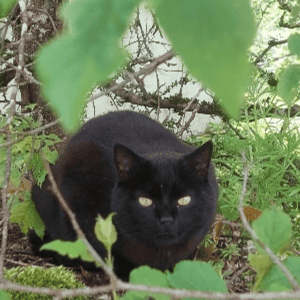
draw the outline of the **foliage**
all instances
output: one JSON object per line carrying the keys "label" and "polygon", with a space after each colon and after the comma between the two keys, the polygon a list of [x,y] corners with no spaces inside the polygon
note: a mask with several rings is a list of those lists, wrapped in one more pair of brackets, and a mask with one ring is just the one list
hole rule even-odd
{"label": "foliage", "polygon": [[[75,1],[64,4],[61,11],[69,29],[58,39],[52,42],[40,52],[37,67],[38,75],[44,83],[43,90],[46,97],[53,105],[58,115],[62,117],[64,127],[70,131],[75,129],[84,103],[84,98],[95,82],[105,82],[110,74],[117,71],[125,62],[126,55],[118,47],[118,42],[124,33],[128,20],[139,0],[124,1],[120,0],[108,1],[91,0],[86,2]],[[247,60],[247,49],[251,45],[255,33],[253,17],[248,2],[244,0],[236,2],[221,1],[217,6],[212,2],[202,2],[194,0],[187,5],[181,1],[165,1],[154,1],[153,7],[156,11],[157,17],[178,52],[190,70],[190,72],[212,89],[221,97],[225,108],[231,115],[237,117],[240,99],[247,86],[249,78],[249,64]],[[67,74],[61,72],[62,66],[64,70]],[[223,78],[227,76],[226,85]],[[215,74],[219,75],[217,81]],[[89,14],[89,18],[84,17]],[[70,112],[69,107],[73,108]]]}
{"label": "foliage", "polygon": [[[75,242],[71,242],[58,240],[53,241],[42,246],[40,250],[50,250],[55,251],[64,256],[66,255],[72,259],[80,257],[82,260],[90,262],[95,261],[84,243],[81,239],[77,239]],[[117,233],[115,228],[112,222],[112,218],[116,213],[111,213],[105,220],[99,215],[96,220],[95,229],[95,234],[98,240],[104,245],[108,252],[107,263],[111,268],[113,265],[111,251],[112,245],[116,242],[117,238]],[[98,262],[95,262],[97,266],[99,266]]]}
{"label": "foliage", "polygon": [[[73,272],[64,268],[63,266],[55,267],[47,269],[40,267],[31,266],[24,268],[19,267],[10,269],[5,271],[5,278],[19,284],[32,286],[33,287],[47,287],[57,289],[64,289],[83,288],[85,285],[76,279]],[[33,293],[17,292],[13,291],[9,291],[12,300],[44,300],[51,299],[54,297],[49,295],[44,295]],[[82,300],[87,299],[87,296],[76,296],[78,297],[66,298],[67,299],[75,299]]]}
{"label": "foliage", "polygon": [[[11,147],[11,168],[10,185],[9,189],[10,197],[8,204],[11,213],[10,220],[14,223],[19,223],[23,233],[26,234],[31,227],[35,229],[36,233],[42,238],[45,230],[44,225],[35,208],[30,196],[30,191],[31,185],[30,181],[26,179],[29,171],[32,171],[33,178],[40,186],[45,179],[46,173],[44,166],[43,159],[50,163],[54,163],[57,159],[58,153],[54,147],[60,140],[55,134],[40,134],[36,136],[26,135],[29,130],[34,130],[40,126],[40,122],[35,121],[31,116],[21,117],[15,116],[11,125],[10,131],[12,132],[11,139],[13,143]],[[4,147],[0,147],[0,186],[2,189],[4,183],[6,164],[6,151]],[[0,144],[7,142],[6,134],[0,133]],[[7,123],[7,117],[1,115],[0,120],[0,125]],[[25,135],[25,137],[16,142],[19,137]]]}
{"label": "foliage", "polygon": [[[137,284],[144,284],[152,286],[171,287],[192,290],[227,292],[226,284],[216,272],[213,267],[206,263],[201,262],[181,261],[175,267],[173,272],[166,271],[164,273],[158,270],[152,269],[146,265],[132,271],[130,275],[130,282]],[[133,299],[145,299],[145,297],[149,297],[160,300],[165,300],[170,299],[170,296],[166,295],[133,291],[128,291],[122,299],[126,300]]]}
{"label": "foliage", "polygon": [[97,217],[97,221],[95,227],[95,234],[98,240],[102,242],[105,247],[110,251],[113,244],[116,242],[117,238],[117,232],[112,222],[112,217],[117,213],[112,213],[105,219],[103,219],[100,215]]}
{"label": "foliage", "polygon": [[[50,100],[58,114],[62,117],[65,128],[74,131],[83,107],[85,97],[95,82],[103,82],[125,62],[125,55],[123,50],[120,50],[118,43],[120,38],[124,33],[129,18],[134,8],[140,2],[137,0],[130,0],[126,1],[114,0],[92,0],[88,1],[74,1],[65,3],[61,10],[62,15],[68,25],[68,29],[61,38],[51,42],[47,47],[43,48],[39,55],[39,62],[37,66],[37,70],[40,78],[45,84],[43,88],[45,96]],[[62,68],[66,71],[61,73]],[[68,109],[72,106],[72,110]]]}
{"label": "foliage", "polygon": [[[278,93],[290,107],[299,91],[300,73],[300,64],[289,65],[289,67],[283,71],[280,77],[279,82],[278,89]],[[289,49],[292,54],[297,55],[300,59],[300,34],[294,34],[289,37],[288,42]]]}
{"label": "foliage", "polygon": [[39,237],[42,239],[44,235],[45,231],[45,227],[43,221],[40,217],[36,210],[35,206],[32,200],[31,199],[30,193],[28,190],[25,195],[25,200],[22,202],[17,203],[14,200],[14,204],[11,210],[10,222],[15,223],[19,223],[21,230],[24,234],[28,233],[29,228],[33,228]]}
{"label": "foliage", "polygon": [[[153,286],[168,287],[169,285],[166,274],[158,270],[151,268],[147,266],[143,266],[139,268],[132,271],[130,275],[130,282],[137,284],[143,284]],[[147,297],[149,297],[160,300],[168,300],[172,298],[167,295],[151,293],[133,291],[129,291],[121,298],[122,300],[139,299],[144,299]]]}
{"label": "foliage", "polygon": [[60,240],[56,240],[49,243],[45,244],[41,247],[41,250],[50,250],[58,252],[59,254],[63,256],[67,255],[72,259],[76,258],[80,258],[85,261],[91,262],[95,260],[94,259],[87,249],[85,245],[82,240],[78,239],[74,242],[64,241]]}
{"label": "foliage", "polygon": [[[287,245],[292,241],[290,240],[291,234],[291,223],[288,216],[277,210],[265,210],[259,218],[253,222],[253,227],[261,240],[271,249],[274,254],[282,254],[287,249]],[[257,273],[254,289],[256,290],[273,291],[284,291],[291,290],[291,287],[284,275],[274,264],[266,254],[263,249],[256,245],[258,250],[256,254],[249,254],[249,260],[251,264],[255,269]],[[283,264],[289,269],[296,279],[300,284],[300,258],[298,257],[291,256],[283,260]],[[277,283],[277,287],[273,286],[276,281]]]}
{"label": "foliage", "polygon": [[[181,288],[193,290],[226,292],[227,290],[225,283],[210,264],[197,261],[182,261],[175,266],[173,273],[154,270],[147,267],[141,267],[131,272],[130,278],[130,282],[135,283],[153,285],[155,284],[159,286]],[[291,234],[291,223],[287,215],[280,211],[276,210],[265,210],[259,218],[252,223],[258,235],[265,243],[276,255],[282,253],[286,250],[287,244],[291,242],[290,238]],[[256,254],[250,254],[249,259],[252,266],[256,269],[257,273],[255,288],[256,290],[273,291],[292,290],[292,288],[283,274],[275,264],[269,258],[261,248]],[[291,256],[282,261],[295,277],[300,284],[300,258]],[[124,299],[143,299],[146,293],[140,293],[133,291],[125,293]],[[270,237],[270,233],[276,237],[284,236],[284,238],[276,244],[274,244],[274,238]],[[147,294],[148,298],[150,296],[156,299],[166,299],[166,296],[151,294]],[[267,229],[265,228],[265,224],[270,224]],[[281,285],[277,284],[281,281]]]}
{"label": "foliage", "polygon": [[169,0],[165,1],[161,1],[156,11],[159,21],[176,50],[180,55],[190,72],[206,86],[213,90],[219,98],[221,98],[224,109],[232,116],[237,117],[241,99],[246,87],[249,84],[250,66],[247,62],[247,52],[253,41],[255,33],[255,27],[251,10],[247,1],[219,1],[217,6],[213,2],[207,1],[190,1],[188,4],[179,0]]}
{"label": "foliage", "polygon": [[[266,273],[260,285],[260,290],[273,291],[289,291],[291,290],[291,286],[282,272],[274,263]],[[290,271],[298,283],[300,283],[300,258],[298,257],[287,257],[283,262],[283,263]]]}
{"label": "foliage", "polygon": [[240,158],[240,153],[243,149],[250,167],[245,203],[248,205],[263,211],[271,206],[284,207],[285,211],[289,213],[291,217],[295,217],[299,211],[300,194],[299,183],[300,174],[299,139],[297,131],[288,129],[280,132],[274,132],[270,125],[265,121],[260,122],[257,120],[253,122],[231,122],[231,124],[235,124],[236,132],[226,124],[211,124],[205,136],[200,137],[192,136],[187,140],[198,146],[210,135],[215,146],[213,159],[216,165],[216,170],[219,178],[220,186],[220,192],[219,201],[220,211],[227,219],[234,220],[238,219],[238,212],[237,207],[242,185],[243,164]]}
{"label": "foliage", "polygon": [[116,229],[113,225],[112,221],[112,217],[116,214],[115,213],[111,213],[106,219],[104,219],[99,215],[97,218],[95,228],[95,234],[98,240],[101,241],[107,250],[108,254],[107,260],[106,261],[108,265],[112,268],[113,268],[113,259],[111,255],[111,252],[112,246],[117,240],[117,233]]}
{"label": "foliage", "polygon": [[11,298],[8,292],[1,290],[0,291],[0,299],[5,300],[11,300]]}
{"label": "foliage", "polygon": [[[272,251],[277,254],[286,249],[286,247],[290,241],[291,237],[291,233],[292,225],[290,218],[286,215],[281,213],[281,211],[277,210],[270,210],[272,211],[265,210],[261,217],[253,222],[253,228],[257,233],[260,240],[261,241],[269,246]],[[256,242],[256,248],[259,253],[264,253],[264,251]],[[280,227],[276,228],[276,224],[280,223]]]}
{"label": "foliage", "polygon": [[238,252],[238,245],[236,244],[230,244],[227,248],[223,249],[221,249],[221,257],[223,257],[225,259],[231,260],[232,258],[232,256],[240,254]]}
{"label": "foliage", "polygon": [[13,7],[16,2],[16,0],[0,0],[0,18],[1,18],[7,15],[7,14]]}
{"label": "foliage", "polygon": [[[22,117],[15,116],[11,125],[10,131],[12,132],[11,138],[13,142],[18,138],[25,135],[25,137],[18,142],[14,143],[11,148],[11,164],[12,166],[11,171],[10,184],[15,188],[19,187],[24,174],[28,169],[32,170],[35,181],[40,185],[44,181],[46,174],[41,157],[41,154],[47,162],[54,163],[57,159],[58,155],[57,151],[52,147],[61,140],[56,135],[52,134],[48,135],[42,134],[35,136],[26,136],[26,131],[32,130],[38,128],[41,124],[33,119],[33,117],[29,116],[20,118]],[[6,163],[6,151],[4,147],[0,147],[0,187],[3,187],[4,178]],[[4,144],[7,141],[6,134],[2,133],[0,135],[0,144]],[[2,127],[7,121],[7,117],[3,116],[0,116],[0,126]]]}
{"label": "foliage", "polygon": [[[143,284],[154,286],[180,288],[194,290],[221,292],[227,292],[226,284],[211,265],[207,263],[196,261],[181,261],[175,267],[173,272],[166,271],[162,272],[151,268],[147,266],[143,266],[133,270],[130,275],[130,283]],[[288,216],[281,211],[277,210],[265,210],[258,219],[253,222],[253,227],[262,242],[266,245],[276,254],[284,254],[291,241],[291,222]],[[292,289],[282,273],[260,246],[256,244],[257,253],[249,255],[249,261],[257,272],[256,281],[254,288],[256,290],[273,291],[288,290]],[[115,231],[111,216],[104,222],[97,221],[97,228],[103,232],[106,230],[107,233],[105,237],[101,237],[101,241],[104,245],[106,241],[115,241]],[[122,299],[143,299],[147,296],[155,299],[162,300],[171,299],[168,295],[134,291],[128,291]],[[298,257],[290,256],[282,261],[300,283],[300,260]],[[58,242],[52,242],[51,249],[48,245],[42,249],[50,249],[62,253],[61,246]],[[73,258],[74,247],[69,247],[69,249],[65,249],[69,256]],[[279,288],[274,285],[280,279],[282,283]],[[107,249],[110,253],[112,244],[109,242]]]}
{"label": "foliage", "polygon": [[[294,33],[288,40],[289,53],[294,55],[293,63],[287,60],[275,72],[274,79],[263,66],[253,77],[253,81],[246,96],[246,104],[243,108],[241,120],[235,121],[224,118],[226,124],[212,125],[204,137],[191,137],[189,141],[198,146],[210,136],[216,146],[214,157],[220,182],[220,210],[227,219],[238,221],[237,206],[241,192],[243,169],[240,153],[243,149],[250,168],[245,204],[264,212],[252,223],[259,237],[278,255],[289,255],[286,247],[292,242],[300,248],[299,215],[300,202],[299,173],[300,168],[299,147],[299,130],[293,126],[290,118],[292,105],[298,100],[300,74],[298,65],[300,36]],[[140,0],[73,1],[63,5],[62,14],[69,28],[60,37],[42,49],[39,56],[38,74],[44,83],[43,87],[45,95],[62,118],[66,129],[74,130],[87,93],[95,82],[103,82],[126,63],[126,54],[119,47],[118,42],[124,32],[131,13]],[[190,72],[216,93],[224,107],[232,116],[238,113],[250,66],[247,60],[247,49],[250,45],[254,34],[252,15],[246,1],[220,1],[217,6],[212,0],[207,2],[192,0],[188,2],[164,0],[149,0],[149,4],[172,43],[176,51],[185,62]],[[153,270],[148,267],[142,267],[132,272],[130,280],[137,283],[214,291],[227,291],[224,281],[205,263],[184,261],[177,265],[173,273]],[[55,135],[40,135],[35,137],[28,136],[12,146],[12,157],[11,184],[18,189],[25,173],[30,169],[36,181],[41,185],[46,175],[40,154],[53,163],[58,156],[52,146],[59,141]],[[257,272],[255,289],[265,291],[292,290],[283,274],[257,244],[257,253],[248,257],[250,262]],[[28,198],[28,193],[15,191],[19,198],[10,198],[11,221],[20,222],[23,233],[33,226],[41,237],[44,228]],[[70,256],[91,259],[82,241],[74,254],[73,243],[56,241],[46,246]],[[33,128],[40,125],[30,117],[22,118],[15,116],[10,126],[13,139]],[[96,232],[105,232],[97,237],[107,246],[109,256],[111,247],[116,238],[110,216],[105,223],[97,222]],[[280,128],[273,126],[269,118],[279,114],[273,110],[283,105],[264,80],[276,82],[280,72],[279,83],[276,93],[288,104],[286,116],[280,118]],[[299,259],[290,255],[282,261],[299,282]],[[3,185],[6,156],[4,146],[0,151],[0,185]],[[300,5],[295,5],[285,12],[291,13],[290,21],[296,24]],[[0,1],[1,16],[7,12],[12,1]],[[128,291],[123,298],[143,298],[145,294]],[[222,255],[230,258],[237,249],[230,246]],[[162,299],[170,298],[165,295],[147,294],[153,298]],[[0,144],[6,143],[6,136],[0,133]],[[8,119],[1,116],[0,125],[4,126]],[[175,121],[169,120],[169,126],[174,126]],[[268,8],[259,10],[263,15]],[[281,240],[272,243],[279,235]],[[279,209],[269,211],[270,206]],[[285,5],[292,5],[290,0]],[[113,261],[110,255],[109,264]]]}

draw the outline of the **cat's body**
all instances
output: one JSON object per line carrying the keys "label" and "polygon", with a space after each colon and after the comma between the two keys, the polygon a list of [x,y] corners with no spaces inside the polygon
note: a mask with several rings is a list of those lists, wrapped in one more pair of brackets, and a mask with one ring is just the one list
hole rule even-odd
{"label": "cat's body", "polygon": [[[113,220],[118,232],[118,239],[113,248],[114,264],[117,275],[126,279],[130,270],[135,267],[145,264],[161,270],[169,269],[180,260],[192,258],[200,241],[204,238],[214,217],[217,200],[217,185],[212,165],[210,161],[212,148],[210,141],[197,150],[180,142],[175,136],[158,123],[143,115],[132,112],[116,112],[88,121],[71,140],[64,153],[52,169],[55,178],[63,196],[76,216],[78,222],[92,245],[103,258],[107,254],[101,243],[97,241],[93,233],[96,218],[99,213],[104,218],[112,211],[117,213]],[[47,178],[41,189],[35,185],[32,190],[32,196],[37,209],[47,228],[47,237],[44,242],[55,239],[75,240],[76,236],[66,215],[55,197],[48,188],[50,184]]]}

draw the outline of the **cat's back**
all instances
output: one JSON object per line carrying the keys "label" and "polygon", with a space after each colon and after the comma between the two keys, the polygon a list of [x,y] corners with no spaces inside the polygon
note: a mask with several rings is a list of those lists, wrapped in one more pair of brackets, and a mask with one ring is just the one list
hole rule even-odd
{"label": "cat's back", "polygon": [[142,114],[130,111],[121,111],[117,112],[112,112],[91,120],[84,124],[80,130],[72,139],[70,143],[71,145],[79,141],[90,141],[101,147],[105,147],[112,150],[115,144],[121,144],[140,154],[156,151],[164,151],[171,150],[175,152],[186,152],[188,147],[178,140],[176,136],[161,125],[147,116]]}

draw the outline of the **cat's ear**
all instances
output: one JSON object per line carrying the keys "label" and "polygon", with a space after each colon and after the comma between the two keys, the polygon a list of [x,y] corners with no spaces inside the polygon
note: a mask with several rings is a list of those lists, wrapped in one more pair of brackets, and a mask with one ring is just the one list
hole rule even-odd
{"label": "cat's ear", "polygon": [[207,177],[213,148],[213,145],[211,141],[208,141],[199,148],[187,156],[186,155],[185,159],[189,167],[196,171],[197,174],[201,177]]}
{"label": "cat's ear", "polygon": [[114,159],[116,167],[116,171],[118,176],[121,181],[124,181],[129,179],[136,174],[137,170],[138,171],[143,159],[131,150],[124,146],[119,144],[116,144],[114,148]]}

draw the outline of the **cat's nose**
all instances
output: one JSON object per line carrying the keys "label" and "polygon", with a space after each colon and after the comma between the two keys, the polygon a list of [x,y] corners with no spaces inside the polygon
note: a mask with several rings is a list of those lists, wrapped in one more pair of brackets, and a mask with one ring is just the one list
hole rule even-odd
{"label": "cat's nose", "polygon": [[174,218],[170,216],[165,216],[161,218],[160,223],[163,225],[170,225],[174,222]]}

